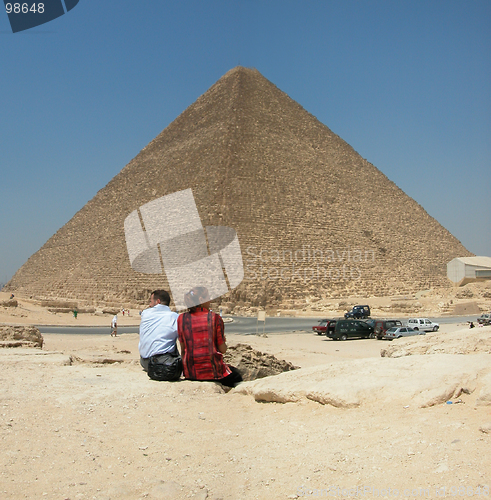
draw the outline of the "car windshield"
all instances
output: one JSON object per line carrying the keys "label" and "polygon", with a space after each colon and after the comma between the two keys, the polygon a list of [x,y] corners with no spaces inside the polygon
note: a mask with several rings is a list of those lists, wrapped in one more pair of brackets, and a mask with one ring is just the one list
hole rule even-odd
{"label": "car windshield", "polygon": [[319,322],[319,326],[326,326],[327,324],[327,320],[323,320]]}
{"label": "car windshield", "polygon": [[387,333],[394,333],[399,329],[395,327],[393,327],[389,329],[388,328]]}

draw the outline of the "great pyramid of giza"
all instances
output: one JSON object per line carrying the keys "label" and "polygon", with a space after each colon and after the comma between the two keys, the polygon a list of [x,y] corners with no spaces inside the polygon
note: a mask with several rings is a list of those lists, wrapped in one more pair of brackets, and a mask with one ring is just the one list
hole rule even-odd
{"label": "great pyramid of giza", "polygon": [[94,303],[142,303],[150,290],[167,286],[166,275],[144,274],[131,268],[126,246],[124,227],[125,218],[139,207],[157,198],[191,188],[203,226],[229,226],[237,232],[244,263],[244,279],[239,287],[221,299],[228,302],[272,306],[290,298],[312,297],[377,296],[409,293],[447,284],[446,263],[455,257],[471,255],[458,240],[374,166],[364,159],[349,145],[254,69],[238,67],[229,71],[157,136],[38,251],[21,267],[7,285],[7,290],[38,298],[75,298]]}

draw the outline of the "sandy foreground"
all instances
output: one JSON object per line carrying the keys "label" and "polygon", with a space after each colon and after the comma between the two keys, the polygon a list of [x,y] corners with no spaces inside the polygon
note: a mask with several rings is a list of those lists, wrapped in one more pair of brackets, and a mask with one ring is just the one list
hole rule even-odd
{"label": "sandy foreground", "polygon": [[[0,349],[1,374],[0,411],[1,419],[0,498],[95,499],[224,499],[347,498],[395,498],[490,497],[491,475],[491,406],[477,403],[483,383],[491,368],[491,356],[486,347],[477,354],[460,354],[460,358],[474,355],[481,375],[465,379],[471,390],[452,398],[454,404],[439,403],[422,409],[413,398],[404,400],[404,390],[388,399],[375,391],[358,406],[346,408],[321,403],[302,397],[287,403],[260,402],[235,390],[226,394],[218,384],[183,381],[172,383],[150,381],[138,364],[138,335],[46,335],[43,349]],[[307,332],[260,336],[227,335],[228,344],[245,343],[303,368],[298,373],[328,365],[331,371],[353,369],[350,380],[356,380],[356,362],[374,366],[385,362],[398,363],[397,359],[381,358],[380,350],[404,341],[353,340],[338,343]],[[478,346],[487,342],[484,332],[491,328],[468,330],[459,325],[442,328],[438,335],[420,339],[432,343],[432,349],[445,343],[445,335],[455,343],[479,330]],[[273,385],[294,376],[295,371],[274,378]],[[416,354],[400,360],[431,359],[430,355]],[[412,367],[415,378],[423,375]]]}

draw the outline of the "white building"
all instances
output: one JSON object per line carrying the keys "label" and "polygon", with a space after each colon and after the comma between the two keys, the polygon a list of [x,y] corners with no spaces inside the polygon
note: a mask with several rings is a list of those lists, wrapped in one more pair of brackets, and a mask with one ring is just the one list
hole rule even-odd
{"label": "white building", "polygon": [[491,279],[491,257],[478,256],[474,257],[463,257],[455,258],[447,264],[447,277],[456,284],[461,286],[473,281],[479,281],[489,279]]}

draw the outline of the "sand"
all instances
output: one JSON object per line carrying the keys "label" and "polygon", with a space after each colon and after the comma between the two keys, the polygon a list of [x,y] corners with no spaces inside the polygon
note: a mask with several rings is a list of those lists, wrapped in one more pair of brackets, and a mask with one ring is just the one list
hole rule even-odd
{"label": "sand", "polygon": [[[394,498],[489,497],[491,481],[491,406],[476,404],[481,382],[479,378],[472,392],[455,398],[453,403],[420,408],[410,400],[385,400],[376,396],[355,408],[338,408],[303,398],[295,403],[264,403],[234,391],[226,393],[217,384],[184,381],[172,383],[150,381],[138,364],[138,335],[126,333],[113,339],[108,335],[46,335],[43,349],[0,349],[2,391],[0,395],[1,435],[0,497],[8,499],[223,499],[272,499],[333,497]],[[227,335],[229,345],[241,342],[312,371],[317,365],[348,366],[350,362],[381,363],[380,351],[388,342],[372,340],[331,341],[310,332],[261,336]],[[44,311],[25,311],[23,317],[1,313],[0,320],[38,322]],[[463,325],[443,326],[440,335],[467,335]],[[79,315],[78,321],[64,315],[62,324],[89,322],[93,319]]]}

